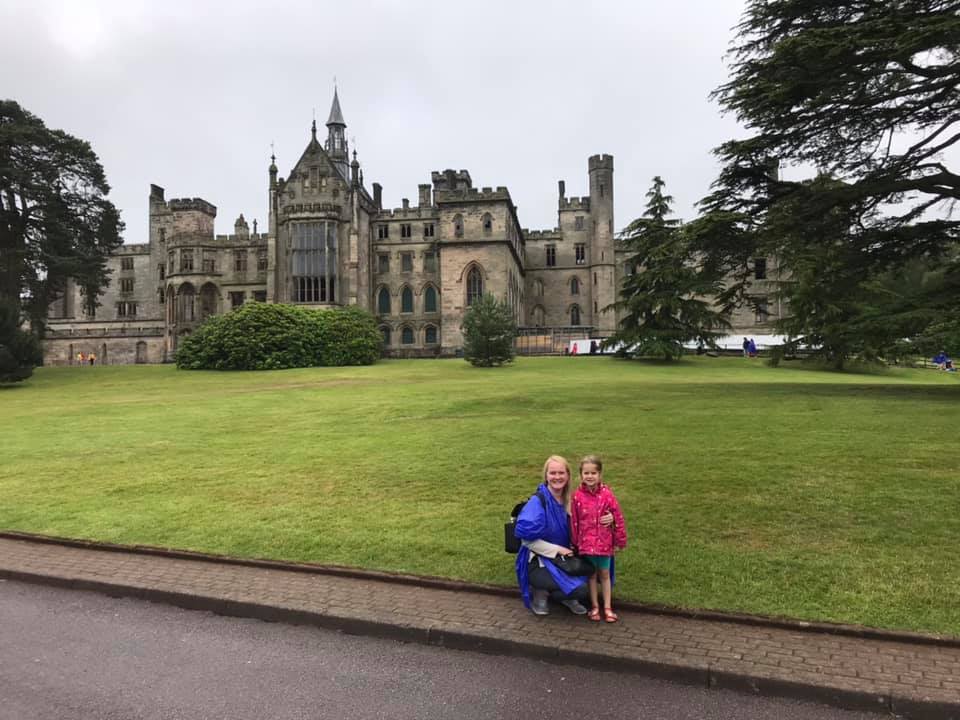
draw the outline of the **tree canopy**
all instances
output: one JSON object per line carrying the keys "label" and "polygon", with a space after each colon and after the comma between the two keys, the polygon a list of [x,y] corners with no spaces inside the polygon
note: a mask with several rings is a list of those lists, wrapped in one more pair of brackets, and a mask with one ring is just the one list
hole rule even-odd
{"label": "tree canopy", "polygon": [[[715,151],[724,165],[711,193],[700,205],[706,214],[697,227],[696,242],[706,265],[733,278],[720,298],[728,309],[746,300],[750,257],[777,257],[790,276],[782,291],[794,313],[779,329],[818,335],[803,324],[815,313],[831,312],[834,321],[847,313],[843,329],[852,330],[884,294],[875,294],[885,275],[913,262],[956,269],[960,222],[951,213],[953,203],[960,198],[960,177],[949,169],[944,153],[960,141],[960,3],[941,0],[750,0],[731,51],[732,75],[713,96],[747,128],[749,136],[725,143]],[[946,296],[927,298],[927,323],[946,312],[945,298],[956,297],[956,271],[947,271],[939,288]],[[779,176],[778,164],[814,170],[816,177],[790,181]],[[874,300],[863,304],[863,292]]]}
{"label": "tree canopy", "polygon": [[619,300],[612,306],[623,314],[617,332],[606,341],[607,346],[622,346],[624,354],[632,356],[658,356],[669,360],[682,355],[685,343],[695,340],[709,345],[729,324],[714,306],[714,298],[720,291],[719,277],[706,270],[698,261],[695,251],[678,219],[670,218],[673,198],[663,192],[665,183],[658,175],[646,195],[648,201],[644,214],[630,223],[620,236],[620,243],[630,251],[629,264],[635,272],[625,277]]}
{"label": "tree canopy", "polygon": [[123,226],[117,209],[107,198],[109,191],[102,166],[88,142],[76,138],[61,130],[50,129],[38,118],[10,99],[0,102],[0,299],[30,317],[35,331],[41,333],[49,304],[64,292],[67,279],[74,278],[80,287],[88,309],[96,308],[100,291],[108,281],[107,257],[120,245]]}

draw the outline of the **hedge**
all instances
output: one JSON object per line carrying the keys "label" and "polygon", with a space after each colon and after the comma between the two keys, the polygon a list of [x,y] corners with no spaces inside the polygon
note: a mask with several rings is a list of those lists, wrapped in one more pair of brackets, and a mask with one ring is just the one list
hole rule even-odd
{"label": "hedge", "polygon": [[366,365],[374,363],[381,355],[382,341],[374,316],[358,308],[327,310],[309,309],[291,305],[250,302],[227,314],[211,317],[192,334],[181,339],[176,355],[176,363],[179,369],[264,370],[316,366]]}

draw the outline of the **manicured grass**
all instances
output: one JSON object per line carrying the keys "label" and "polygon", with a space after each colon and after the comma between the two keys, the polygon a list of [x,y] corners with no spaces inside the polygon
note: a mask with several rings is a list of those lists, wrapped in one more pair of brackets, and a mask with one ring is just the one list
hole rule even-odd
{"label": "manicured grass", "polygon": [[156,366],[39,369],[25,385],[0,390],[0,527],[56,535],[437,575],[512,585],[514,559],[502,551],[502,524],[511,505],[533,492],[546,455],[600,453],[607,463],[605,478],[614,488],[626,513],[631,544],[618,561],[616,596],[640,601],[849,622],[960,635],[960,499],[960,383],[955,376],[920,369],[863,374],[811,371],[790,363],[777,369],[739,358],[692,358],[670,365],[585,357],[522,359],[507,369],[478,370],[461,361],[389,361],[370,367],[243,373],[190,372]]}

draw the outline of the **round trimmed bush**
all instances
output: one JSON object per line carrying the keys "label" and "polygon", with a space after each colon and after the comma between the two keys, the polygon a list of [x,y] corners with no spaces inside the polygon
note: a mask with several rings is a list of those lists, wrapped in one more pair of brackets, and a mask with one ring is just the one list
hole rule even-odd
{"label": "round trimmed bush", "polygon": [[365,365],[374,363],[380,356],[382,341],[374,316],[357,308],[330,310],[314,310],[291,305],[251,302],[227,314],[211,317],[192,334],[182,339],[176,355],[176,365],[182,369],[262,370],[317,366]]}

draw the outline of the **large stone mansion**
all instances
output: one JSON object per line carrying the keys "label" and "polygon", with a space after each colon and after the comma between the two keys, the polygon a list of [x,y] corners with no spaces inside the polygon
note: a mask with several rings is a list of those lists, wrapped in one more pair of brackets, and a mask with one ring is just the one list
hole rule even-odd
{"label": "large stone mansion", "polygon": [[[122,245],[110,260],[111,279],[93,316],[85,315],[78,288],[71,286],[52,309],[45,344],[46,364],[73,364],[78,353],[96,354],[98,364],[157,363],[172,360],[179,340],[212,315],[224,313],[249,301],[298,304],[311,307],[360,306],[377,315],[388,356],[442,356],[455,354],[462,346],[461,323],[465,311],[480,294],[490,293],[508,302],[520,327],[563,328],[567,336],[608,336],[616,328],[616,315],[603,309],[614,302],[626,268],[624,254],[615,247],[613,157],[595,154],[588,159],[589,195],[567,198],[564,181],[559,182],[558,227],[548,231],[523,230],[507,187],[475,188],[467,170],[432,172],[430,184],[420,184],[415,205],[405,198],[400,208],[382,208],[380,184],[368,191],[355,154],[350,156],[340,104],[335,91],[324,144],[318,140],[315,122],[306,148],[287,177],[279,177],[274,158],[269,168],[269,220],[265,233],[239,216],[232,235],[214,235],[215,206],[202,199],[166,199],[163,187],[151,186],[148,243]],[[734,320],[736,326],[766,325],[766,318],[750,313]]]}

